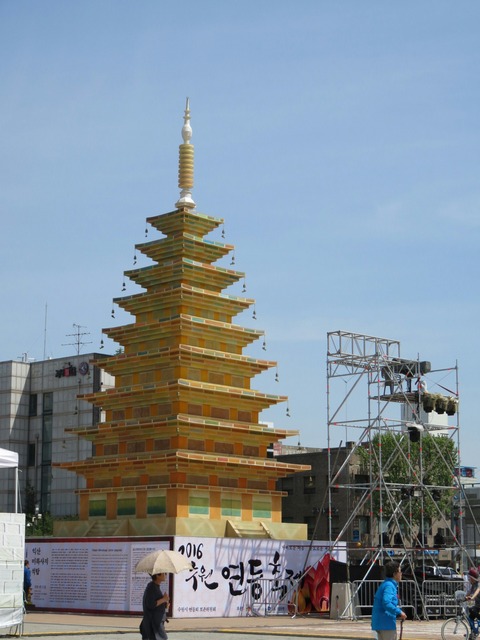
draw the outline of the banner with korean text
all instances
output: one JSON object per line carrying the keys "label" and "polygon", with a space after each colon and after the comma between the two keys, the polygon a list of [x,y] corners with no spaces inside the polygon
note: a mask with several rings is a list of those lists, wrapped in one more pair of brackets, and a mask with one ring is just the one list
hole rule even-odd
{"label": "banner with korean text", "polygon": [[[328,567],[323,560],[329,546],[324,542],[219,538],[149,537],[151,538],[46,539],[40,538],[26,542],[26,554],[32,570],[33,602],[38,609],[122,613],[141,613],[143,592],[150,578],[134,571],[136,563],[145,555],[156,549],[171,548],[181,552],[192,561],[193,570],[173,575],[162,588],[170,592],[172,605],[169,615],[180,618],[209,616],[214,617],[250,615],[255,605],[267,605],[266,596],[267,588],[285,594],[296,586],[305,566],[311,567],[307,579],[311,583],[305,591],[316,595],[308,605],[318,609],[328,582]],[[338,546],[332,555],[336,560],[345,561],[345,549]]]}

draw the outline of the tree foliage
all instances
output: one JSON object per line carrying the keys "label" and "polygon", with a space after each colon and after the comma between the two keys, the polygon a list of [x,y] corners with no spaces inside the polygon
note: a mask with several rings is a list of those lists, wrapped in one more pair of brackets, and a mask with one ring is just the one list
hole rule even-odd
{"label": "tree foliage", "polygon": [[442,515],[447,518],[451,512],[455,470],[458,465],[458,451],[452,439],[444,436],[433,437],[429,432],[422,433],[419,442],[412,442],[406,433],[380,432],[372,438],[370,445],[359,449],[362,471],[378,480],[378,487],[383,490],[373,492],[373,506],[378,515],[381,499],[383,517],[390,517],[400,500],[405,501],[409,517],[413,524],[419,525],[422,520],[436,520]]}
{"label": "tree foliage", "polygon": [[53,533],[53,519],[49,512],[41,514],[37,512],[36,505],[37,505],[35,489],[28,481],[25,490],[25,504],[26,526],[26,537],[47,536],[51,536]]}

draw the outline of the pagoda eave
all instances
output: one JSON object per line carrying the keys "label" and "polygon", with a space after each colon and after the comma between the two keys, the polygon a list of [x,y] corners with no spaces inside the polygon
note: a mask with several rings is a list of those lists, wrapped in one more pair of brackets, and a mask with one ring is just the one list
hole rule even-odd
{"label": "pagoda eave", "polygon": [[177,232],[185,228],[202,236],[209,233],[224,223],[224,219],[210,216],[197,212],[185,207],[185,208],[175,210],[167,213],[149,217],[147,219],[147,223],[165,235]]}
{"label": "pagoda eave", "polygon": [[255,303],[254,299],[243,298],[234,296],[228,296],[197,287],[176,284],[170,288],[160,291],[150,292],[146,291],[128,296],[114,298],[113,302],[121,308],[134,315],[151,311],[158,311],[175,305],[177,306],[189,304],[204,310],[222,313],[232,317],[243,311]]}
{"label": "pagoda eave", "polygon": [[123,353],[94,362],[114,376],[124,373],[148,371],[168,363],[176,363],[180,365],[193,364],[202,364],[206,361],[210,362],[215,370],[248,377],[252,377],[278,364],[274,361],[262,360],[238,354],[180,344],[175,347],[166,347],[153,351],[149,351],[149,358],[145,358],[144,353],[130,354]]}
{"label": "pagoda eave", "polygon": [[210,401],[213,406],[223,406],[228,399],[235,399],[239,404],[239,408],[260,411],[274,404],[287,401],[289,397],[263,393],[254,390],[182,379],[165,384],[132,385],[127,387],[116,387],[111,389],[90,394],[80,394],[78,398],[89,402],[105,410],[118,408],[127,406],[131,407],[142,406],[149,404],[169,403],[174,401],[183,402],[190,402],[195,401],[204,402],[206,395],[210,396]]}
{"label": "pagoda eave", "polygon": [[[165,426],[161,424],[152,422],[143,425],[144,430],[142,434],[147,438],[154,440],[159,438],[159,429],[162,429],[161,434],[162,439],[174,437],[199,438],[207,438],[222,437],[226,440],[233,434],[242,436],[244,443],[263,445],[267,448],[270,444],[298,434],[298,431],[279,430],[273,433],[259,432],[252,430],[238,428],[234,430],[200,426],[193,426],[185,424],[169,425]],[[136,441],[139,435],[132,434],[131,427],[125,424],[113,423],[101,423],[99,428],[87,428],[75,427],[64,429],[69,433],[74,433],[97,444],[109,444],[117,442],[119,437],[125,442],[130,441]]]}
{"label": "pagoda eave", "polygon": [[234,250],[235,246],[222,243],[215,243],[187,233],[179,233],[169,237],[144,243],[136,244],[135,248],[152,260],[158,263],[162,263],[177,257],[182,254],[191,259],[210,264],[220,259],[229,253]]}
{"label": "pagoda eave", "polygon": [[201,333],[203,339],[216,339],[225,343],[245,347],[265,334],[261,331],[247,328],[229,323],[216,321],[184,314],[180,314],[170,318],[157,322],[141,323],[101,329],[103,333],[113,340],[124,345],[131,342],[135,343],[154,340],[175,335],[192,337]]}
{"label": "pagoda eave", "polygon": [[184,281],[195,286],[205,286],[211,289],[220,291],[246,276],[243,272],[231,270],[185,258],[181,258],[160,265],[156,264],[123,272],[126,277],[146,289],[154,289],[161,284]]}
{"label": "pagoda eave", "polygon": [[122,477],[126,477],[132,473],[151,473],[157,475],[170,471],[178,471],[191,472],[197,469],[204,471],[210,467],[217,472],[227,471],[242,477],[247,469],[249,478],[261,477],[278,478],[301,471],[307,471],[311,469],[310,465],[297,464],[281,462],[268,458],[256,458],[194,452],[181,450],[173,450],[161,453],[155,452],[125,456],[98,456],[84,460],[60,463],[54,465],[67,470],[74,470],[86,477],[98,477],[99,472],[104,476],[109,476],[121,470]]}
{"label": "pagoda eave", "polygon": [[227,436],[234,433],[247,437],[261,438],[261,442],[269,443],[298,435],[300,431],[274,428],[261,423],[251,423],[230,421],[184,414],[179,414],[162,419],[157,417],[126,420],[104,423],[100,423],[94,427],[77,427],[67,428],[66,432],[75,433],[88,439],[113,438],[117,440],[119,436],[130,436],[140,427],[147,437],[159,436],[159,429],[166,437],[177,433],[177,428],[180,434],[203,434],[205,437],[210,434]]}
{"label": "pagoda eave", "polygon": [[[183,489],[197,489],[204,490],[206,486],[188,483],[169,483],[160,484],[152,484],[148,486],[148,490]],[[282,497],[288,495],[287,492],[279,491],[268,489],[242,488],[242,494],[258,496],[278,496]],[[101,495],[105,494],[105,488],[101,487],[94,487],[90,488],[75,489],[74,492],[77,495]],[[217,486],[209,486],[207,491],[215,493],[222,493],[224,492],[231,493],[231,488],[221,485]],[[125,486],[118,487],[108,487],[108,492],[121,494],[125,492]],[[145,486],[141,485],[129,485],[128,490],[136,492],[145,491]]]}

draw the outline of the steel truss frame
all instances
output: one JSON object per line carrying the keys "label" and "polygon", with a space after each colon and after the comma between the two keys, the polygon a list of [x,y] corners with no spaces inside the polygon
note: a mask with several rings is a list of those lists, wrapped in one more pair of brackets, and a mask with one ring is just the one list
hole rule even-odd
{"label": "steel truss frame", "polygon": [[[461,492],[460,480],[454,470],[460,466],[459,427],[458,410],[449,424],[434,424],[423,411],[422,404],[426,391],[424,380],[459,400],[458,367],[431,370],[428,362],[401,358],[400,341],[344,331],[327,333],[328,495],[329,545],[332,549],[341,541],[349,538],[349,556],[361,564],[383,564],[393,556],[409,569],[416,582],[420,565],[424,577],[426,564],[437,564],[439,553],[428,546],[425,534],[428,528],[424,516],[424,501],[427,496],[434,500],[448,492]],[[464,547],[462,510],[455,519],[446,519],[437,504],[438,517],[447,533],[445,551],[462,563],[468,556]],[[448,465],[452,471],[452,485],[437,485],[429,482],[423,451],[426,438],[430,439],[439,464]],[[334,512],[332,492],[351,491],[353,505],[348,518],[341,528],[333,529]],[[344,443],[349,450],[344,462],[339,467],[334,463],[331,442],[343,428],[348,442],[348,431],[354,429],[357,435],[353,442]],[[361,447],[368,450],[370,463],[364,482],[354,482],[349,473]],[[370,517],[370,535],[354,544],[351,534],[358,519],[366,514]],[[374,439],[388,433],[397,435],[395,449],[389,457],[382,456],[382,447],[374,447]],[[459,459],[446,460],[438,444],[440,435],[454,440]],[[408,482],[390,482],[388,469],[398,460],[405,468]],[[409,442],[411,438],[420,440],[419,455],[415,462],[410,456],[410,445],[405,448],[401,446],[405,439]],[[420,504],[420,525],[414,524],[412,513],[413,500]],[[398,533],[402,542],[394,546],[385,531]],[[343,612],[355,610],[350,601]],[[357,417],[349,417],[353,407]],[[418,591],[420,602],[422,590],[419,584]],[[375,516],[379,525],[373,525]]]}

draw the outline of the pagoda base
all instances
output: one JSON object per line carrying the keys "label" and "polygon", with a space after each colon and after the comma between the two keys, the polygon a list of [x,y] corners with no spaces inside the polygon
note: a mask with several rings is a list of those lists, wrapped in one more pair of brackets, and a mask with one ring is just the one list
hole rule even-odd
{"label": "pagoda base", "polygon": [[99,537],[166,536],[181,536],[227,538],[253,538],[299,540],[307,540],[307,524],[254,521],[209,520],[198,518],[181,518],[153,517],[144,519],[126,518],[113,520],[101,519],[95,519],[72,521],[58,521],[54,523],[54,537],[82,537],[86,538]]}

